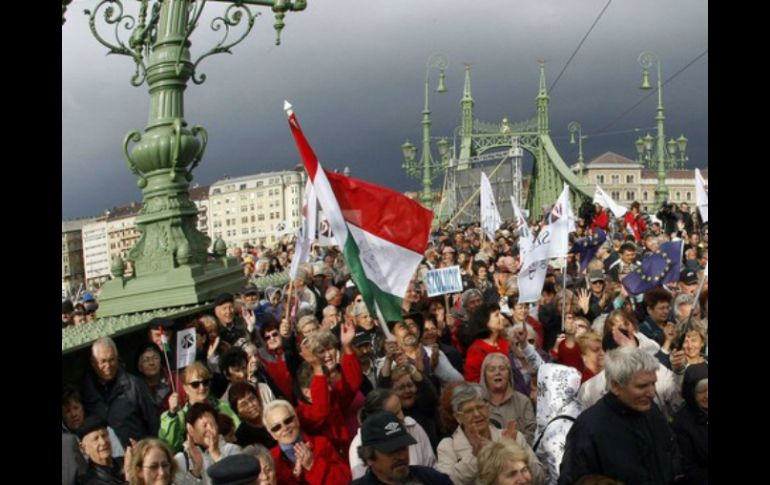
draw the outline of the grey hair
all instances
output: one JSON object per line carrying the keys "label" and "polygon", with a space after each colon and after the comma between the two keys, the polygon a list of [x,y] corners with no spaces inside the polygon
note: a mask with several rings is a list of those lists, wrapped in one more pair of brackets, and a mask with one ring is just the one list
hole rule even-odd
{"label": "grey hair", "polygon": [[340,289],[335,286],[331,286],[326,290],[325,295],[325,299],[328,301],[334,299],[341,291]]}
{"label": "grey hair", "polygon": [[[327,317],[328,317],[332,310],[337,311],[337,308],[333,305],[328,305],[323,309],[322,313],[324,318]],[[328,296],[328,291],[327,294]]]}
{"label": "grey hair", "polygon": [[267,418],[269,414],[273,409],[281,407],[285,408],[292,416],[296,416],[296,413],[292,404],[285,400],[279,399],[271,401],[265,405],[262,416],[263,423],[267,423]]}
{"label": "grey hair", "polygon": [[297,324],[297,328],[300,329],[309,323],[313,323],[317,325],[319,325],[319,323],[317,319],[314,314],[307,314],[309,315],[304,315],[300,317]]}
{"label": "grey hair", "polygon": [[258,459],[262,458],[266,459],[272,468],[275,469],[275,462],[272,456],[270,451],[264,446],[260,444],[252,444],[247,446],[242,449],[242,453],[253,457]]}
{"label": "grey hair", "polygon": [[673,305],[676,310],[680,305],[684,305],[688,304],[690,305],[694,305],[694,296],[687,294],[683,293],[678,295],[674,300],[674,305]]}
{"label": "grey hair", "polygon": [[92,351],[92,354],[95,358],[95,349],[98,347],[107,347],[113,350],[116,355],[118,355],[118,351],[116,346],[113,340],[109,337],[105,336],[106,337],[101,337],[94,342],[91,347]]}
{"label": "grey hair", "polygon": [[484,388],[480,384],[474,383],[465,383],[459,385],[453,389],[451,399],[451,405],[453,413],[458,413],[462,405],[469,401],[476,399],[487,400],[488,395]]}
{"label": "grey hair", "polygon": [[369,311],[365,303],[363,302],[359,302],[354,305],[352,309],[351,314],[352,316],[356,317],[365,313],[369,313]]}
{"label": "grey hair", "polygon": [[605,363],[606,389],[610,390],[613,382],[625,387],[630,381],[634,374],[641,371],[656,372],[660,365],[657,359],[647,352],[636,347],[622,347],[610,351],[606,354]]}
{"label": "grey hair", "polygon": [[708,378],[704,378],[706,379],[702,379],[696,384],[695,389],[695,393],[700,392],[703,388],[708,386]]}

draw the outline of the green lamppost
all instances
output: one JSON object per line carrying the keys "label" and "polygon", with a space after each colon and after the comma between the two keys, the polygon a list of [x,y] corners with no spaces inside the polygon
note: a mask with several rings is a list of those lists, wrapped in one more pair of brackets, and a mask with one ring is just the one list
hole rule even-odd
{"label": "green lamppost", "polygon": [[[678,146],[680,154],[679,162],[682,167],[687,160],[685,153],[687,139],[682,135],[677,140],[671,139],[666,144],[664,122],[665,118],[662,100],[662,89],[661,66],[659,58],[653,53],[643,52],[637,60],[643,69],[643,77],[641,89],[647,90],[652,88],[649,78],[649,69],[653,64],[657,64],[657,80],[658,102],[656,119],[657,125],[657,135],[654,139],[649,133],[643,138],[637,139],[636,144],[640,160],[647,160],[647,166],[651,167],[654,161],[657,168],[657,175],[658,181],[655,191],[655,200],[656,208],[660,208],[668,197],[668,189],[666,185],[666,167],[674,168],[676,164],[675,153]],[[653,141],[655,141],[655,152],[653,156]]]}
{"label": "green lamppost", "polygon": [[[570,133],[570,144],[578,143],[578,153],[577,166],[579,175],[582,177],[585,169],[584,162],[582,145],[582,141],[584,138],[582,135],[582,126],[578,121],[573,121],[568,124],[568,130]],[[576,140],[575,133],[577,133],[577,142]]]}
{"label": "green lamppost", "polygon": [[[213,258],[208,255],[209,238],[196,229],[197,210],[188,193],[193,171],[201,161],[208,139],[206,131],[201,125],[189,127],[184,117],[184,92],[190,79],[197,84],[204,83],[206,76],[199,71],[200,61],[214,54],[228,53],[249,34],[259,13],[253,13],[248,5],[270,6],[275,16],[276,44],[280,44],[280,36],[286,11],[305,10],[307,0],[215,0],[229,4],[222,15],[211,22],[211,28],[222,34],[218,43],[193,62],[190,52],[190,36],[198,24],[207,0],[141,0],[137,17],[125,14],[121,0],[101,0],[93,11],[86,10],[93,35],[110,53],[130,56],[136,65],[131,84],[138,87],[147,82],[150,96],[149,122],[143,132],[133,131],[126,135],[123,144],[123,154],[129,169],[138,179],[138,185],[143,193],[144,205],[135,222],[142,236],[128,255],[135,272],[129,278],[122,273],[126,263],[120,258],[112,261],[113,279],[104,286],[100,298],[99,317],[198,303],[213,299],[219,292],[236,290],[243,282],[241,264],[234,258],[226,258],[226,244],[219,238],[213,245]],[[109,42],[97,31],[97,15],[103,12],[103,20],[113,31]],[[234,29],[240,26],[244,32],[238,36]]]}
{"label": "green lamppost", "polygon": [[[422,191],[421,200],[423,205],[428,208],[432,208],[432,190],[431,185],[433,178],[439,175],[442,164],[434,162],[430,147],[430,128],[431,122],[429,106],[429,76],[431,68],[440,69],[439,85],[436,90],[437,93],[443,93],[447,91],[445,83],[445,70],[448,66],[448,59],[442,54],[432,54],[426,63],[425,82],[425,97],[422,124],[423,128],[422,153],[419,163],[415,163],[416,147],[407,140],[402,146],[405,162],[402,166],[410,177],[422,178]],[[448,140],[444,140],[437,143],[443,161],[446,162],[448,151]]]}

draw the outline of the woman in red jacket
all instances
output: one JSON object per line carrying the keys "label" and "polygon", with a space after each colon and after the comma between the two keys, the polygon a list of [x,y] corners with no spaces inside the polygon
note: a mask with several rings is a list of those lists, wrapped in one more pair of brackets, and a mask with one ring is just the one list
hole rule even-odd
{"label": "woman in red jacket", "polygon": [[494,303],[478,309],[469,322],[470,333],[475,339],[468,349],[464,367],[464,375],[466,382],[479,383],[483,361],[487,354],[494,352],[498,352],[508,356],[510,349],[510,343],[505,337],[504,331],[508,324],[507,320],[501,315],[499,306]]}
{"label": "woman in red jacket", "polygon": [[601,228],[605,231],[609,231],[609,216],[607,211],[599,204],[595,204],[595,214],[593,219],[591,223],[591,229],[594,230],[597,228]]}
{"label": "woman in red jacket", "polygon": [[641,241],[642,236],[646,230],[646,224],[644,220],[640,215],[640,204],[638,201],[634,201],[631,205],[629,210],[624,217],[624,225],[627,231],[632,231],[637,243]]}
{"label": "woman in red jacket", "polygon": [[352,479],[349,465],[340,455],[328,439],[323,436],[306,435],[302,430],[298,418],[289,401],[277,400],[267,404],[263,414],[263,421],[278,444],[270,450],[275,463],[277,482],[283,485],[347,485]]}

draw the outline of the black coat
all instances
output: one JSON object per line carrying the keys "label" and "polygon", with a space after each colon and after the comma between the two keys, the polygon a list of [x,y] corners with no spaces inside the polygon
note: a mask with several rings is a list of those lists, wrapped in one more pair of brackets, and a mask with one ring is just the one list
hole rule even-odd
{"label": "black coat", "polygon": [[100,384],[93,370],[89,368],[85,373],[82,388],[82,399],[86,415],[96,415],[105,419],[114,430],[124,447],[129,446],[129,437],[137,440],[149,436],[157,436],[160,424],[159,409],[155,404],[150,391],[145,382],[137,377],[119,369],[116,378],[108,384]]}
{"label": "black coat", "polygon": [[87,472],[78,483],[84,485],[124,485],[128,482],[124,479],[123,468],[123,457],[119,458],[113,458],[113,467],[108,467],[102,466],[89,462]]}
{"label": "black coat", "polygon": [[708,364],[698,364],[687,367],[682,388],[682,394],[687,404],[674,417],[672,426],[681,454],[682,466],[685,479],[682,483],[695,485],[707,483],[708,473],[708,415],[699,408],[694,398],[695,385],[701,380],[708,378]]}
{"label": "black coat", "polygon": [[640,413],[629,408],[612,393],[608,393],[579,416],[568,433],[558,483],[564,485],[575,483],[580,477],[590,474],[604,475],[622,481],[627,485],[656,484],[673,484],[674,440],[663,415],[655,403],[648,412]]}
{"label": "black coat", "polygon": [[[452,485],[452,482],[448,475],[447,475],[429,467],[413,465],[409,466],[410,473],[407,480],[412,479],[417,483],[421,483],[427,485]],[[366,474],[362,477],[351,482],[351,485],[379,485],[383,484],[371,471],[371,469],[367,469]]]}

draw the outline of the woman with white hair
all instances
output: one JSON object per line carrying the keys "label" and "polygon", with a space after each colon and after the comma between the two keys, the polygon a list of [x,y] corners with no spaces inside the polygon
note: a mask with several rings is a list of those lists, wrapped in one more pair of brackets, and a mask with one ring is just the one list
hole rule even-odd
{"label": "woman with white hair", "polygon": [[491,441],[496,442],[505,437],[514,439],[519,446],[527,451],[528,462],[533,478],[533,484],[540,485],[544,478],[544,470],[522,433],[516,430],[515,424],[502,431],[492,426],[489,419],[490,409],[487,399],[487,394],[482,385],[467,383],[458,385],[452,392],[451,407],[459,425],[451,437],[445,438],[438,445],[436,469],[449,475],[455,485],[469,485],[474,484],[479,475],[478,455],[485,444]]}
{"label": "woman with white hair", "polygon": [[559,467],[561,463],[568,432],[577,416],[583,411],[583,405],[577,398],[578,390],[581,383],[581,373],[573,367],[549,363],[541,366],[538,372],[537,383],[538,394],[537,401],[537,425],[536,438],[533,448],[538,458],[545,468],[546,474],[546,485],[556,485],[559,475]]}

